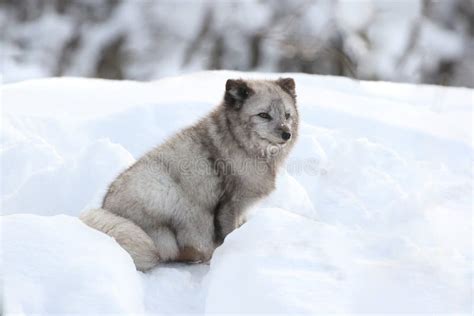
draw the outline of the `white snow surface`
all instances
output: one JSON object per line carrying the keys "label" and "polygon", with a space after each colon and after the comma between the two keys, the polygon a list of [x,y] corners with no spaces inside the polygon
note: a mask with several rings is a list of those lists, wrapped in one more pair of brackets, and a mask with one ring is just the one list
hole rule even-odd
{"label": "white snow surface", "polygon": [[217,249],[209,265],[166,264],[146,273],[137,272],[130,257],[113,239],[82,224],[76,217],[81,211],[98,206],[109,184],[117,174],[172,133],[194,122],[221,101],[226,78],[276,78],[280,75],[221,71],[199,73],[146,83],[69,78],[55,78],[26,81],[2,86],[1,181],[2,217],[1,277],[3,285],[3,307],[6,314],[131,313],[163,314],[252,313],[472,313],[472,256],[473,144],[472,139],[473,91],[468,89],[358,81],[336,77],[296,74],[281,74],[295,78],[301,119],[300,138],[277,182],[277,191],[250,211],[247,223],[229,235],[222,246]]}

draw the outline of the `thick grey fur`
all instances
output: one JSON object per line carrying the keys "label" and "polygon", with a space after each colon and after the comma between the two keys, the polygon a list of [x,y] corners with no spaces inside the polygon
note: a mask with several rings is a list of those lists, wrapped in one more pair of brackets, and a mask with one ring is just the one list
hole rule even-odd
{"label": "thick grey fur", "polygon": [[[210,259],[215,248],[221,244],[226,236],[240,225],[245,212],[252,204],[266,196],[274,189],[277,171],[293,146],[297,137],[299,116],[296,104],[295,83],[290,77],[274,81],[266,80],[227,80],[223,102],[213,111],[194,125],[180,131],[164,143],[149,152],[117,177],[110,186],[103,200],[102,209],[91,210],[81,215],[81,219],[87,224],[112,236],[131,254],[139,270],[148,270],[161,261],[206,261]],[[282,139],[282,133],[292,134],[289,140]],[[269,114],[271,119],[259,116],[260,112]]]}

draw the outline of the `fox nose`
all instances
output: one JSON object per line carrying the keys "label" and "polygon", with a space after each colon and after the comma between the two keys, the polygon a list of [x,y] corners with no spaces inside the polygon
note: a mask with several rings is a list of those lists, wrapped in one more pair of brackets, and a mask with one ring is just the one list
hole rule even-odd
{"label": "fox nose", "polygon": [[291,133],[287,132],[283,132],[281,136],[283,140],[287,141],[288,140],[291,138]]}

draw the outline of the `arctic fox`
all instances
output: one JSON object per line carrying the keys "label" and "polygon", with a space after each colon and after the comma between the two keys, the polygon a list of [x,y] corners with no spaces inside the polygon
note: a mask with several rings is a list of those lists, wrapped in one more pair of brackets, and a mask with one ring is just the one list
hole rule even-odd
{"label": "arctic fox", "polygon": [[223,102],[213,111],[194,125],[179,132],[157,148],[153,149],[117,177],[110,186],[103,200],[102,208],[90,210],[79,216],[86,224],[111,236],[131,255],[138,270],[145,271],[162,262],[172,261],[203,262],[210,259],[216,247],[220,245],[226,236],[240,225],[244,213],[253,203],[266,196],[274,189],[277,171],[293,146],[297,137],[299,116],[296,104],[295,81],[290,78],[281,78],[275,81],[267,80],[227,80]]}

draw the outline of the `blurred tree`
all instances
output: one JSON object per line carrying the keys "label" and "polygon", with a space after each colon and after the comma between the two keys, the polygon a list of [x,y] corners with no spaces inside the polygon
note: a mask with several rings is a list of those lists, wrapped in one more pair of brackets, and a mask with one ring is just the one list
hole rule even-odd
{"label": "blurred tree", "polygon": [[106,78],[147,80],[177,73],[205,69],[230,69],[250,71],[300,72],[347,76],[361,79],[407,81],[474,87],[474,0],[435,1],[429,0],[399,1],[366,1],[292,0],[216,1],[116,0],[0,0],[0,42],[2,49],[2,71],[5,81],[14,81],[32,77],[69,75]]}

